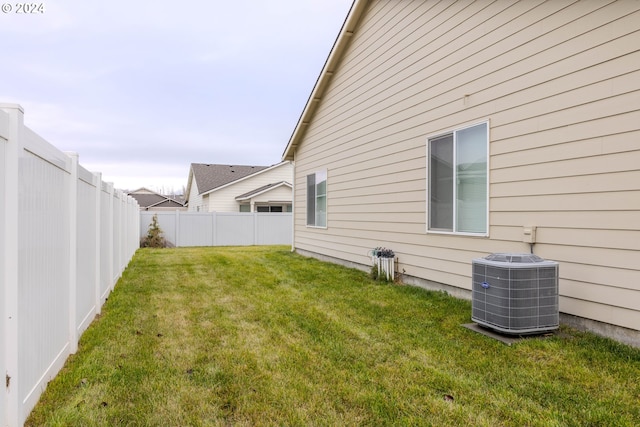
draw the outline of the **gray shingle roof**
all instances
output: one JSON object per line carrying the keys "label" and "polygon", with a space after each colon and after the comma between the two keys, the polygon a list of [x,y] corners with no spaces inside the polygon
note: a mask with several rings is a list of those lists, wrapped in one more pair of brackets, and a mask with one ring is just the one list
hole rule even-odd
{"label": "gray shingle roof", "polygon": [[141,188],[127,194],[136,200],[141,208],[154,207],[183,207],[184,203],[169,196],[161,195],[145,188]]}
{"label": "gray shingle roof", "polygon": [[207,164],[193,163],[191,165],[193,171],[193,175],[200,195],[207,192],[268,168],[270,166],[255,166]]}
{"label": "gray shingle roof", "polygon": [[137,200],[140,207],[148,207],[167,200],[167,198],[161,195],[157,194],[139,194],[131,193],[128,195]]}

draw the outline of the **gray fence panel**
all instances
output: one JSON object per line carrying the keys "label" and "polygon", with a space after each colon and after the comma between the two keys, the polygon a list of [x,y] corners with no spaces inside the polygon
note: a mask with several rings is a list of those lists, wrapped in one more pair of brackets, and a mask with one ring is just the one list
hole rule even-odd
{"label": "gray fence panel", "polygon": [[96,262],[97,254],[96,213],[97,207],[95,185],[79,180],[77,189],[78,195],[77,212],[77,275],[76,326],[80,332],[84,331],[92,319],[96,309],[96,288],[95,284],[97,267]]}
{"label": "gray fence panel", "polygon": [[159,225],[165,238],[173,245],[180,247],[199,246],[239,246],[292,244],[292,213],[245,213],[223,212],[186,212],[176,211],[172,212],[162,211],[158,212],[142,211],[140,217],[140,239],[145,238],[152,220],[153,216],[157,215]]}
{"label": "gray fence panel", "polygon": [[[0,209],[0,273],[0,301],[0,331],[5,331],[5,276],[4,272],[6,268],[5,263],[5,247],[6,243],[5,228],[6,219],[5,216],[5,209]],[[3,165],[3,171],[0,175],[0,200],[5,201],[5,194],[6,182],[4,169],[5,167],[5,152],[9,137],[9,117],[4,111],[0,110],[0,164]],[[0,422],[3,426],[7,424],[7,410],[6,399],[3,395],[0,399]],[[0,372],[7,372],[4,348],[0,352]],[[0,343],[4,343],[2,339]]]}
{"label": "gray fence panel", "polygon": [[112,243],[112,221],[111,217],[112,213],[111,209],[112,197],[111,193],[114,189],[104,182],[100,183],[101,191],[100,211],[101,209],[100,222],[101,226],[100,233],[100,249],[101,253],[106,255],[100,258],[100,298],[102,304],[110,289],[112,274],[112,253],[110,250]]}
{"label": "gray fence panel", "polygon": [[[176,245],[177,239],[176,214],[173,212],[157,212],[158,224],[162,231],[164,236],[172,245]],[[140,232],[142,238],[147,235],[154,213],[152,212],[141,212],[141,223]]]}
{"label": "gray fence panel", "polygon": [[181,247],[204,246],[213,246],[214,242],[214,223],[215,217],[210,214],[197,212],[193,213],[175,211],[179,212],[176,216],[178,224],[178,233],[176,245]]}
{"label": "gray fence panel", "polygon": [[20,321],[18,325],[20,363],[17,382],[21,402],[35,402],[38,392],[33,392],[34,386],[41,384],[41,375],[50,371],[50,365],[60,367],[66,357],[65,351],[69,344],[68,314],[70,309],[68,291],[70,274],[68,238],[70,226],[69,215],[69,171],[26,150],[20,153],[19,174],[19,212],[18,231],[20,238],[21,250],[19,256],[19,305]]}
{"label": "gray fence panel", "polygon": [[257,214],[247,213],[218,213],[216,217],[216,246],[244,246],[255,245],[255,223],[254,216]]}
{"label": "gray fence panel", "polygon": [[277,213],[264,213],[262,214],[258,214],[256,219],[257,223],[256,235],[257,241],[257,245],[290,244],[292,243],[292,219],[291,215],[284,215]]}

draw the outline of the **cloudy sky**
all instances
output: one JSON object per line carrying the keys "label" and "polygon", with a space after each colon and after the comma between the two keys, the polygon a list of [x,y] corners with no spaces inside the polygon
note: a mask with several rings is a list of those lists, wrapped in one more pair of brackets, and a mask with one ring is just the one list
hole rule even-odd
{"label": "cloudy sky", "polygon": [[180,2],[164,0],[115,0],[96,2],[81,0],[43,0],[43,9],[30,14],[16,13],[17,3],[5,3],[0,14],[0,35],[2,42],[0,69],[0,103],[18,103],[25,109],[25,124],[61,150],[79,152],[81,165],[92,171],[102,172],[103,180],[113,182],[120,189],[133,189],[144,186],[156,189],[179,190],[186,184],[190,163],[269,165],[278,163],[309,95],[351,6],[352,0],[193,0]]}

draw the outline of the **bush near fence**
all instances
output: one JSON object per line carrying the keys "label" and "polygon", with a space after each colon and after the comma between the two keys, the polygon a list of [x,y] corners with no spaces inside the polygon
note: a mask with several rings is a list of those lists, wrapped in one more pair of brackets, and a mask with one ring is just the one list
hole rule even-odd
{"label": "bush near fence", "polygon": [[68,356],[76,351],[79,337],[95,317],[138,246],[139,226],[139,208],[136,201],[102,180],[100,173],[91,173],[78,164],[78,154],[62,152],[24,125],[24,110],[16,104],[0,104],[0,201],[0,364],[0,371],[6,374],[4,391],[0,399],[0,425],[13,427],[22,425],[48,383],[62,367]]}

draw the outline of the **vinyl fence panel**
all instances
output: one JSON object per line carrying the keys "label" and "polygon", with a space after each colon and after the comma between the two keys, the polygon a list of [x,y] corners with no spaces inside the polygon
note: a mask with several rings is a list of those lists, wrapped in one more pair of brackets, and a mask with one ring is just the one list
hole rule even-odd
{"label": "vinyl fence panel", "polygon": [[257,244],[255,237],[255,217],[259,214],[255,213],[218,213],[216,216],[216,246],[245,246]]}
{"label": "vinyl fence panel", "polygon": [[[177,239],[177,224],[178,220],[176,218],[177,214],[173,212],[157,212],[157,217],[158,225],[163,232],[163,235],[171,244],[176,245]],[[140,217],[140,237],[142,238],[147,235],[150,223],[151,224],[154,213],[148,212],[141,212]]]}
{"label": "vinyl fence panel", "polygon": [[96,283],[97,255],[99,250],[96,230],[97,225],[98,195],[96,190],[98,186],[97,177],[82,167],[79,167],[78,174],[77,199],[77,234],[76,238],[77,246],[77,283],[87,285],[77,287],[76,313],[76,323],[77,333],[81,334],[91,322],[96,311],[97,293]]}
{"label": "vinyl fence panel", "polygon": [[139,215],[137,202],[102,182],[99,174],[95,175],[78,165],[78,154],[64,154],[24,125],[22,107],[12,104],[0,104],[0,250],[0,372],[6,373],[5,386],[0,394],[0,426],[21,426],[51,379],[59,372],[68,356],[76,351],[79,337],[100,310],[101,304],[137,248],[139,231]]}
{"label": "vinyl fence panel", "polygon": [[[6,281],[5,279],[7,268],[5,264],[5,247],[7,242],[5,233],[6,223],[5,208],[0,208],[0,330],[4,335],[5,327],[5,298]],[[7,202],[5,188],[6,184],[5,171],[5,153],[9,137],[9,115],[0,109],[0,165],[3,165],[3,170],[0,174],[0,204],[5,206]],[[4,426],[7,420],[7,400],[4,395],[0,400],[0,422]],[[7,372],[5,357],[5,351],[0,348],[0,372]],[[0,344],[4,344],[1,340]]]}
{"label": "vinyl fence panel", "polygon": [[193,213],[176,211],[175,217],[177,234],[175,240],[175,245],[180,247],[199,246],[212,246],[214,237],[215,216],[208,213],[203,213],[197,212]]}
{"label": "vinyl fence panel", "polygon": [[114,193],[113,196],[114,201],[112,211],[113,216],[112,219],[113,223],[112,236],[113,257],[112,258],[112,270],[111,283],[114,283],[119,275],[120,271],[120,252],[121,244],[119,231],[122,224],[120,198],[118,193]]}
{"label": "vinyl fence panel", "polygon": [[113,221],[112,217],[113,203],[113,185],[103,182],[101,185],[101,201],[100,206],[101,214],[100,221],[101,225],[100,234],[100,239],[101,253],[106,254],[100,257],[100,298],[103,304],[111,288],[112,283],[113,253],[110,249],[113,245]]}
{"label": "vinyl fence panel", "polygon": [[157,218],[158,224],[166,240],[172,245],[179,247],[202,246],[238,246],[292,244],[292,213],[245,213],[223,212],[189,212],[173,211],[154,212],[146,211],[141,213],[139,231],[141,240],[146,236],[154,214]]}
{"label": "vinyl fence panel", "polygon": [[[19,180],[20,184],[18,230],[20,242],[19,259],[19,301],[18,312],[20,365],[17,378],[21,401],[31,407],[35,405],[41,388],[45,385],[43,373],[47,379],[60,369],[69,352],[69,295],[67,290],[70,278],[69,263],[70,252],[69,243],[69,194],[70,164],[63,157],[43,158],[48,150],[43,141],[32,136],[19,161]],[[32,151],[39,151],[39,156]]]}
{"label": "vinyl fence panel", "polygon": [[290,244],[292,243],[292,214],[270,213],[256,214],[256,235],[257,245]]}

